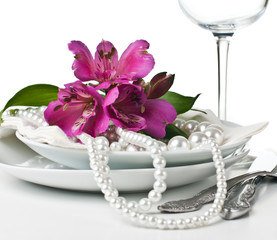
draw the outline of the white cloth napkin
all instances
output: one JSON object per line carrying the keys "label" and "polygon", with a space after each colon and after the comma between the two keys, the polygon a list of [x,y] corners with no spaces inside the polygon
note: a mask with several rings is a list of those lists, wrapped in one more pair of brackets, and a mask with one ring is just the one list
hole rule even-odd
{"label": "white cloth napkin", "polygon": [[224,130],[224,140],[223,144],[231,144],[252,136],[257,134],[264,130],[268,124],[268,122],[263,122],[251,125],[245,126],[237,126],[231,127],[221,122],[214,113],[210,110],[204,110],[205,114],[201,112],[195,111],[188,111],[188,112],[178,116],[181,118],[187,120],[191,119],[196,120],[200,122],[204,121],[208,121],[212,123],[217,124]]}
{"label": "white cloth napkin", "polygon": [[85,146],[82,144],[74,142],[72,139],[68,138],[64,132],[57,126],[38,126],[23,118],[17,117],[9,117],[4,119],[4,121],[1,126],[0,131],[0,138],[6,137],[11,134],[13,134],[16,129],[19,133],[23,136],[31,140],[42,143],[47,143],[51,145],[56,146],[68,148],[81,149],[85,149]]}

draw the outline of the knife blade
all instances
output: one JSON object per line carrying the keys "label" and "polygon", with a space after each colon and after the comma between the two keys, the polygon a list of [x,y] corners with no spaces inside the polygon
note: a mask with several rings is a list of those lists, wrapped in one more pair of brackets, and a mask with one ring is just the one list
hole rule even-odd
{"label": "knife blade", "polygon": [[[268,175],[275,177],[275,175],[270,173],[277,165],[277,155],[273,152],[267,151],[260,154],[253,162],[247,173],[227,180],[227,191],[228,191],[237,185],[237,186],[256,177],[260,176],[264,177]],[[215,185],[201,191],[191,198],[172,201],[170,201],[158,206],[158,210],[162,212],[178,213],[195,211],[201,208],[204,204],[209,203],[213,201],[217,190],[217,186]]]}

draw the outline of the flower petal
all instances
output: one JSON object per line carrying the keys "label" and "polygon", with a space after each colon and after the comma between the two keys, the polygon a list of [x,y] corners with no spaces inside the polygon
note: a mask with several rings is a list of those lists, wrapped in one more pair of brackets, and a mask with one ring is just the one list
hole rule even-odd
{"label": "flower petal", "polygon": [[75,76],[82,81],[86,81],[93,80],[94,78],[94,73],[96,70],[94,61],[92,56],[87,46],[80,41],[71,41],[68,45],[69,50],[72,51],[75,55],[75,59],[73,63],[72,68],[74,71]]}
{"label": "flower petal", "polygon": [[101,133],[105,132],[107,129],[109,125],[109,119],[107,115],[105,114],[103,109],[102,108],[98,108],[95,116],[90,118],[89,118],[87,122],[83,128],[82,131],[87,133],[94,137],[98,136]]}
{"label": "flower petal", "polygon": [[104,73],[105,72],[109,70],[114,70],[114,75],[118,64],[118,54],[116,49],[111,42],[103,40],[97,47],[97,50],[95,54],[95,64],[97,71]]}
{"label": "flower petal", "polygon": [[163,72],[158,74],[153,77],[149,84],[149,87],[147,93],[147,98],[150,99],[154,99],[162,97],[170,88],[173,84],[175,75],[173,73],[173,75],[171,74],[167,75],[166,72]]}
{"label": "flower petal", "polygon": [[165,135],[165,128],[167,124],[171,123],[175,120],[177,115],[176,111],[172,105],[168,102],[164,100],[160,99],[149,99],[144,103],[145,110],[142,116],[146,119],[147,127],[143,130],[147,133],[157,138],[163,138]]}
{"label": "flower petal", "polygon": [[58,100],[56,101],[50,102],[50,103],[44,113],[44,116],[49,125],[56,125],[58,126],[70,137],[77,135],[76,132],[77,128],[72,129],[75,124],[79,119],[82,114],[83,107],[85,107],[79,104],[68,104],[64,105],[63,103]]}
{"label": "flower petal", "polygon": [[141,116],[137,114],[133,113],[127,113],[120,111],[118,111],[111,105],[106,108],[106,112],[108,113],[109,117],[114,124],[118,127],[122,127],[128,130],[135,131],[135,132],[141,130],[145,128],[146,124],[146,120]]}
{"label": "flower petal", "polygon": [[129,45],[127,49],[125,50],[120,59],[118,65],[117,75],[119,76],[123,74],[132,74],[134,79],[146,77],[153,68],[155,63],[154,60],[153,56],[147,52],[148,47],[149,49],[149,44],[147,41],[143,40],[137,40]]}
{"label": "flower petal", "polygon": [[103,106],[105,107],[114,103],[118,97],[119,95],[119,91],[118,87],[115,87],[111,89],[107,94],[105,98]]}
{"label": "flower petal", "polygon": [[[109,120],[105,113],[103,109],[103,103],[104,101],[101,95],[97,92],[93,86],[87,86],[80,81],[76,81],[65,85],[65,89],[60,89],[58,100],[50,103],[44,113],[45,118],[47,122],[51,125],[56,125],[60,127],[69,137],[73,137],[82,133],[84,128],[90,134],[94,137],[96,137],[98,133],[102,133],[108,128]],[[73,97],[70,96],[73,94]]]}

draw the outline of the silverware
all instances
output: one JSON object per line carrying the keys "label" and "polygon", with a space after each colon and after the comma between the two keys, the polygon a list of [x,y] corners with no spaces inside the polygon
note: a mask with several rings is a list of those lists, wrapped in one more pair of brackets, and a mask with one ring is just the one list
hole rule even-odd
{"label": "silverware", "polygon": [[227,197],[225,201],[224,206],[220,215],[223,219],[228,220],[232,220],[240,217],[246,214],[250,211],[251,205],[251,203],[255,196],[256,190],[257,185],[264,179],[264,176],[258,176],[243,182],[234,186],[234,187],[229,190]]}
{"label": "silverware", "polygon": [[[276,167],[277,163],[277,157],[275,153],[271,152],[265,152],[255,159],[247,173],[228,180],[227,181],[227,188],[228,192],[227,196],[226,203],[222,212],[222,217],[225,219],[231,219],[236,218],[243,215],[250,210],[250,201],[254,196],[255,192],[255,188],[258,182],[262,180],[265,176],[277,177],[277,175],[273,173],[269,172]],[[167,202],[157,207],[161,212],[169,212],[173,213],[188,212],[194,211],[200,209],[204,204],[212,202],[214,199],[217,188],[216,185],[203,190],[191,198],[174,201]],[[249,207],[245,208],[239,206],[244,204],[245,207],[248,204]],[[263,171],[257,171],[258,169]]]}

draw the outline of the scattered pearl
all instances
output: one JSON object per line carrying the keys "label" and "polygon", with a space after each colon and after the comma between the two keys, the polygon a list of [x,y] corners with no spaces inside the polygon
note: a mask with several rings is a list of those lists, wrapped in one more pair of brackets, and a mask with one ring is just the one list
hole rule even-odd
{"label": "scattered pearl", "polygon": [[176,127],[181,128],[184,126],[185,122],[185,120],[178,118],[172,123],[176,126]]}
{"label": "scattered pearl", "polygon": [[190,120],[186,122],[180,129],[185,132],[188,136],[196,129],[199,124],[200,123],[195,120]]}
{"label": "scattered pearl", "polygon": [[171,138],[168,143],[168,150],[172,151],[179,150],[189,150],[190,148],[190,144],[189,142],[185,137],[181,136],[176,136],[172,138]]}
{"label": "scattered pearl", "polygon": [[219,129],[223,134],[224,132],[224,131],[222,127],[217,124],[210,124],[207,128],[207,129],[211,128],[215,128]]}
{"label": "scattered pearl", "polygon": [[200,123],[199,124],[194,131],[197,132],[204,132],[205,129],[211,125],[211,123],[206,121]]}
{"label": "scattered pearl", "polygon": [[193,132],[189,137],[188,139],[190,143],[192,148],[196,148],[203,144],[204,142],[208,140],[208,139],[207,135],[201,132]]}
{"label": "scattered pearl", "polygon": [[224,139],[224,135],[222,131],[218,129],[213,127],[211,127],[207,128],[204,132],[207,136],[207,137],[211,139],[215,139],[216,143],[219,145],[221,145],[222,144]]}

